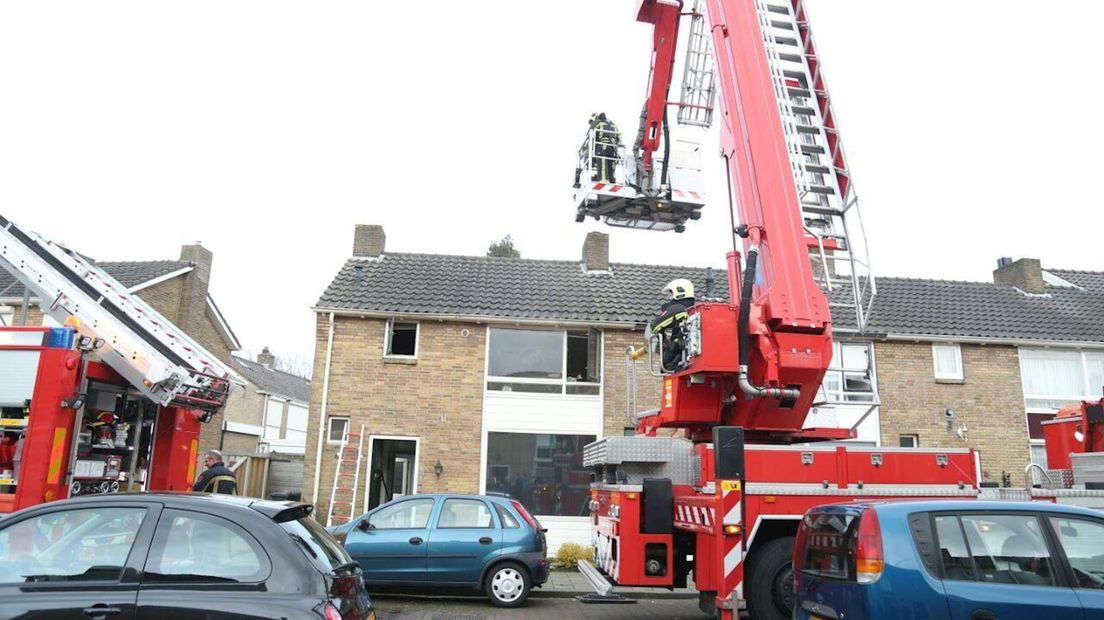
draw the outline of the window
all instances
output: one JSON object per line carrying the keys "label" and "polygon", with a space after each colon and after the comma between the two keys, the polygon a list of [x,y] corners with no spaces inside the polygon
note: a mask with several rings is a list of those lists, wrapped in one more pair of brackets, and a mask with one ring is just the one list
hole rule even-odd
{"label": "window", "polygon": [[385,346],[386,356],[395,357],[415,357],[417,352],[418,323],[389,321],[387,331],[387,336]]}
{"label": "window", "polygon": [[919,447],[919,436],[915,434],[910,434],[906,435],[899,435],[899,443],[900,447],[909,448],[914,448]]}
{"label": "window", "polygon": [[283,422],[285,401],[274,398],[269,398],[266,402],[264,424],[264,439],[282,439],[282,428]]}
{"label": "window", "polygon": [[964,379],[964,373],[960,345],[953,343],[932,343],[934,374],[936,380],[950,380],[959,381]]}
{"label": "window", "polygon": [[349,424],[349,418],[345,417],[331,417],[329,420],[329,426],[327,438],[328,443],[333,444],[340,444],[347,436]]}
{"label": "window", "polygon": [[[567,516],[588,516],[590,471],[582,466],[582,448],[596,439],[593,435],[559,435],[489,432],[487,442],[487,492],[516,499],[534,515]],[[504,471],[507,466],[511,476],[504,479],[494,474]]]}
{"label": "window", "polygon": [[841,343],[833,344],[833,357],[821,387],[822,392],[817,400],[833,404],[846,403],[876,403],[873,376],[872,352],[869,344]]}
{"label": "window", "polygon": [[160,520],[145,570],[145,580],[167,582],[252,583],[262,581],[269,575],[270,569],[265,553],[251,535],[237,525],[225,519],[207,514],[176,510],[165,510]]}
{"label": "window", "polygon": [[1001,514],[964,514],[959,517],[978,578],[982,582],[1052,586],[1056,584],[1054,567],[1037,518],[1029,515]]}
{"label": "window", "polygon": [[509,529],[515,529],[520,527],[520,524],[514,516],[503,506],[496,504],[494,505],[498,513],[502,528]]}
{"label": "window", "polygon": [[373,529],[424,529],[427,525],[435,501],[430,498],[423,498],[404,501],[389,505],[368,516],[369,523]]}
{"label": "window", "polygon": [[444,501],[438,521],[438,528],[489,528],[493,526],[490,510],[483,501],[471,499],[448,499]]}
{"label": "window", "polygon": [[942,561],[942,574],[945,579],[972,581],[976,580],[973,565],[958,518],[953,516],[939,516],[934,519],[940,547],[940,554]]}
{"label": "window", "polygon": [[493,328],[489,329],[487,381],[486,389],[490,391],[598,396],[601,388],[601,333],[598,329],[578,330],[539,330]]}
{"label": "window", "polygon": [[117,581],[120,577],[146,512],[143,508],[107,508],[57,511],[20,521],[0,531],[0,583],[23,583],[43,581]]}
{"label": "window", "polygon": [[1050,517],[1051,526],[1056,533],[1073,571],[1079,588],[1096,589],[1104,589],[1104,523],[1082,519]]}
{"label": "window", "polygon": [[801,524],[803,545],[800,551],[802,555],[802,572],[823,578],[843,580],[851,580],[854,576],[853,562],[850,557],[851,539],[855,533],[859,520],[855,515],[823,512],[807,515]]}
{"label": "window", "polygon": [[[1032,439],[1030,446],[1030,457],[1031,463],[1037,464],[1045,470],[1048,469],[1047,464],[1046,446],[1044,442]],[[1041,485],[1044,481],[1044,478],[1038,469],[1032,468],[1031,472],[1033,479],[1033,484],[1037,484]]]}
{"label": "window", "polygon": [[1030,413],[1051,412],[1067,404],[1099,398],[1104,392],[1104,353],[1066,350],[1020,349],[1020,367],[1026,407]]}
{"label": "window", "polygon": [[336,569],[353,561],[345,548],[316,521],[311,516],[295,520],[281,522],[280,527],[291,536],[305,556],[317,569],[326,574],[332,573]]}
{"label": "window", "polygon": [[286,428],[285,439],[305,444],[307,435],[308,425],[308,409],[303,406],[289,403],[287,413]]}

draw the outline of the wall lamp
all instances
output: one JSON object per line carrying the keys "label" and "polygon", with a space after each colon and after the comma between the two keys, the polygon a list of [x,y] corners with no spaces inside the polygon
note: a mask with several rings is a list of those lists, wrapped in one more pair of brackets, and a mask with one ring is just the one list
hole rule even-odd
{"label": "wall lamp", "polygon": [[435,475],[437,479],[441,479],[440,478],[443,472],[443,466],[438,458],[435,464],[433,470]]}

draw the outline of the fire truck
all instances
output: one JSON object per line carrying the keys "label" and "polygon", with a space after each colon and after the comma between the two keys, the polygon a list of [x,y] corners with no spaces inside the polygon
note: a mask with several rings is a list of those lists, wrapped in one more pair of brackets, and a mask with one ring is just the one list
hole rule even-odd
{"label": "fire truck", "polygon": [[61,327],[0,327],[0,513],[76,495],[131,490],[189,490],[195,477],[200,425],[224,406],[232,383],[243,382],[231,370],[128,289],[77,252],[22,228],[0,215],[0,265],[26,287],[25,301],[36,296],[43,312]]}
{"label": "fire truck", "polygon": [[[689,7],[680,0],[637,0],[636,18],[654,28],[651,70],[637,137],[630,150],[592,125],[580,149],[575,184],[576,217],[628,228],[681,231],[688,221],[699,219],[706,201],[700,165],[700,131],[718,118],[732,224],[733,251],[727,254],[729,299],[697,301],[675,333],[649,334],[648,345],[631,356],[646,356],[662,384],[658,408],[633,414],[636,436],[603,438],[585,447],[584,464],[594,473],[590,503],[595,559],[580,566],[600,596],[619,586],[685,588],[691,572],[703,612],[728,620],[746,609],[755,619],[787,619],[792,613],[792,549],[802,514],[818,504],[866,499],[1014,497],[1058,501],[1100,501],[1104,493],[1077,481],[1068,453],[1104,448],[1104,413],[1087,405],[1047,425],[1056,452],[1051,461],[1071,473],[1042,488],[982,489],[979,456],[974,450],[864,447],[849,442],[856,428],[817,428],[806,426],[833,354],[833,309],[861,334],[877,296],[855,189],[803,0],[699,0]],[[670,94],[680,33],[688,40],[679,97],[672,102]],[[614,179],[593,174],[604,159],[615,164]],[[671,368],[659,362],[672,346],[679,361]],[[667,122],[671,107],[677,107],[677,129]]]}

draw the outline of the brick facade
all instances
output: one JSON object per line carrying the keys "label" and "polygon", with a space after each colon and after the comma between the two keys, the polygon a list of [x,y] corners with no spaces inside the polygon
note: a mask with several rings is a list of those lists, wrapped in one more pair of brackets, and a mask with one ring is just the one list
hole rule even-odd
{"label": "brick facade", "polygon": [[626,379],[630,368],[635,368],[636,379],[635,412],[652,409],[658,406],[661,386],[660,379],[651,375],[647,366],[647,357],[642,358],[626,366],[626,352],[629,346],[636,348],[643,346],[645,341],[643,331],[629,330],[603,330],[603,405],[604,413],[603,428],[606,436],[622,435],[626,427],[635,426],[627,419],[630,407],[626,407],[626,401],[632,398],[626,389]]}
{"label": "brick facade", "polygon": [[[983,477],[986,481],[1000,482],[1002,471],[1011,474],[1013,484],[1021,484],[1024,467],[1030,462],[1029,442],[1017,348],[1007,346],[961,344],[964,380],[959,382],[934,379],[932,343],[876,342],[875,346],[879,391],[882,405],[880,414],[881,438],[884,446],[898,446],[900,434],[917,434],[921,447],[976,448],[981,454]],[[956,413],[949,431],[944,411],[949,408]],[[959,438],[955,432],[962,424],[968,428],[966,442]]]}

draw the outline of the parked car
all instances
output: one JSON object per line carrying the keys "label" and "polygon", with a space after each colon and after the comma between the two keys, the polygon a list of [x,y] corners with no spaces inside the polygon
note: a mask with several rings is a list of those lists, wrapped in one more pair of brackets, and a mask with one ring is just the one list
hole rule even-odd
{"label": "parked car", "polygon": [[1104,514],[1084,508],[1038,502],[998,502],[934,500],[826,505],[812,509],[802,519],[794,551],[795,618],[801,620],[847,618],[921,618],[963,620],[1069,618],[1104,619]]}
{"label": "parked car", "polygon": [[383,504],[362,516],[331,530],[361,567],[367,584],[372,589],[413,589],[417,590],[466,589],[482,590],[496,607],[517,607],[524,603],[533,587],[538,587],[548,580],[547,547],[543,528],[518,501],[502,497],[467,495],[413,495]]}
{"label": "parked car", "polygon": [[92,495],[39,505],[8,516],[0,524],[0,619],[47,618],[54,620],[181,620],[200,619],[375,620],[359,569],[337,541],[309,516],[312,507],[301,503],[264,501],[230,496],[168,493]]}

